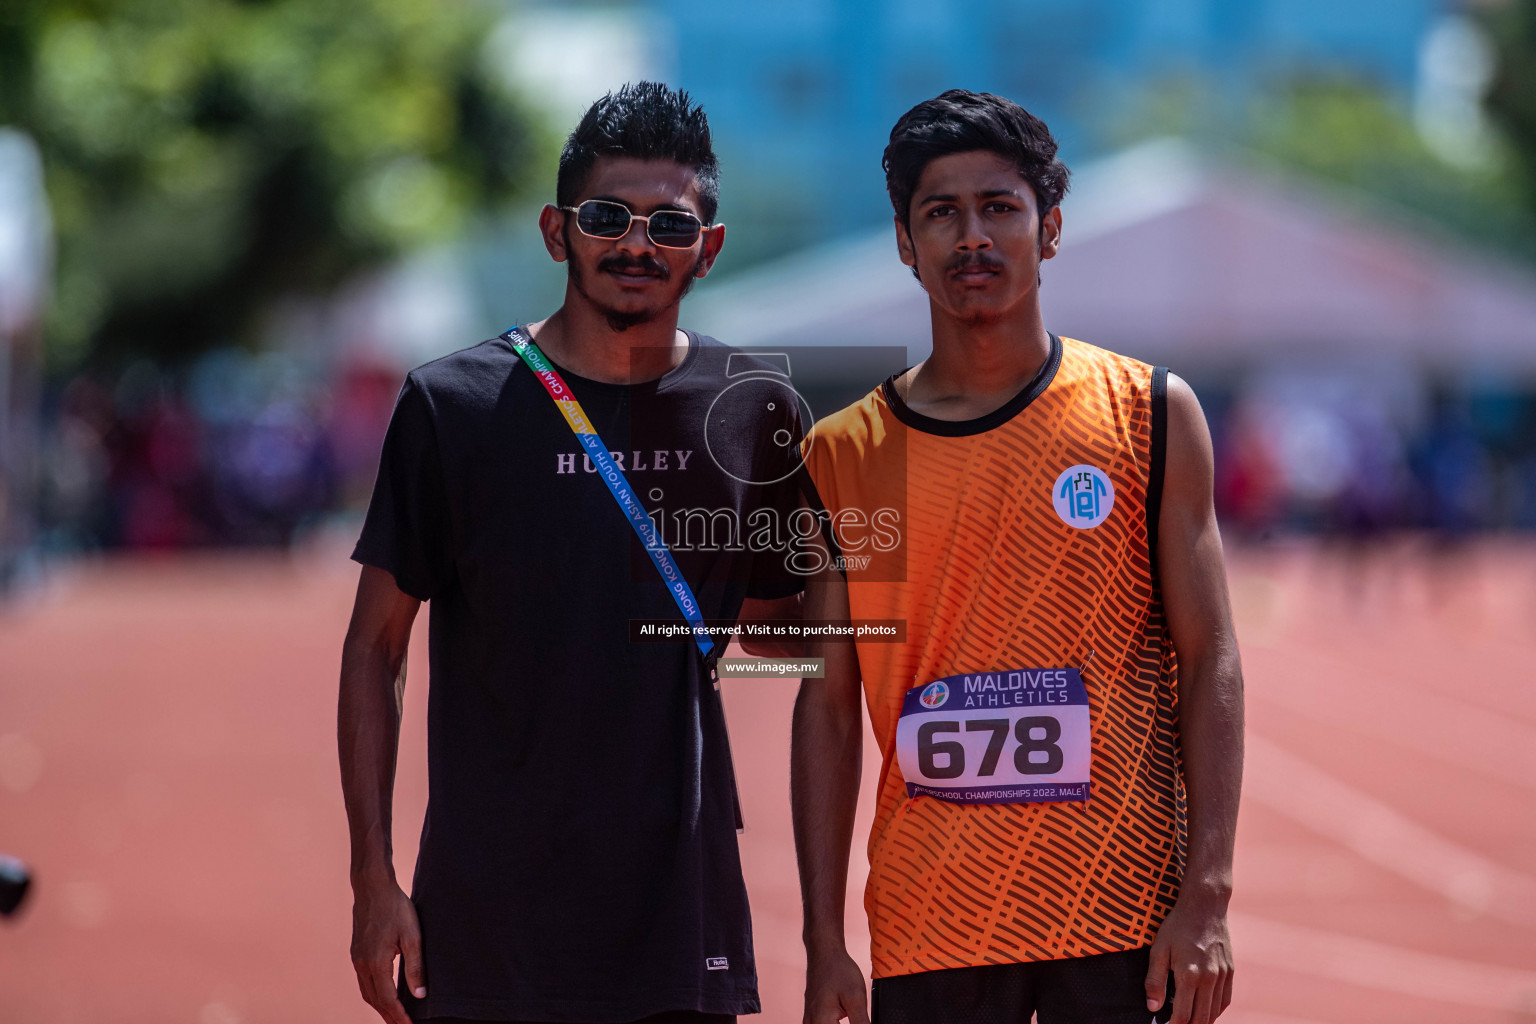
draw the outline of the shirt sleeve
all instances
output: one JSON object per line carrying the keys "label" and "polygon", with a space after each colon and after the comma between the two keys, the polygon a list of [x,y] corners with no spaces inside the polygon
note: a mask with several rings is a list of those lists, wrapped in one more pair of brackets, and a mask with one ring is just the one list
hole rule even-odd
{"label": "shirt sleeve", "polygon": [[384,442],[379,470],[361,535],[352,555],[353,560],[385,570],[393,576],[400,590],[424,602],[432,598],[450,577],[447,502],[433,414],[428,398],[414,378],[409,375],[399,395]]}

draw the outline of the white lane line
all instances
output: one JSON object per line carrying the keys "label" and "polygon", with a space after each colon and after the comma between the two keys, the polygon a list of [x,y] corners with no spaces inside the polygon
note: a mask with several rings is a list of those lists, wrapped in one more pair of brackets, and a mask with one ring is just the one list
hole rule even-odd
{"label": "white lane line", "polygon": [[1373,797],[1335,778],[1251,731],[1246,738],[1245,796],[1338,843],[1363,858],[1470,911],[1489,915],[1527,928],[1536,928],[1536,879],[1496,863],[1429,830]]}
{"label": "white lane line", "polygon": [[1536,972],[1494,966],[1396,947],[1344,935],[1279,922],[1242,913],[1230,914],[1235,958],[1240,975],[1245,962],[1322,977],[1366,988],[1471,1007],[1527,1013],[1536,1012]]}
{"label": "white lane line", "polygon": [[1373,681],[1373,674],[1340,662],[1294,652],[1274,650],[1266,655],[1282,661],[1287,676],[1276,685],[1248,685],[1253,698],[1278,704],[1305,717],[1334,724],[1347,721],[1351,728],[1406,748],[1528,788],[1536,789],[1536,729],[1514,718],[1497,714],[1448,695],[1425,691],[1412,681],[1394,678],[1391,686]]}

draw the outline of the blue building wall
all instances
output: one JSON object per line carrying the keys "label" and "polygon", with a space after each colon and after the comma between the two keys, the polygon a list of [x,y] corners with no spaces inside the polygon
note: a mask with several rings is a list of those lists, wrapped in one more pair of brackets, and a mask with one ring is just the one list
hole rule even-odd
{"label": "blue building wall", "polygon": [[1235,103],[1280,76],[1310,69],[1339,69],[1380,82],[1406,98],[1412,89],[1420,40],[1450,0],[935,0],[771,0],[762,4],[719,0],[645,0],[675,33],[676,83],[690,90],[709,111],[725,170],[723,216],[752,225],[745,247],[787,248],[872,224],[888,215],[879,160],[890,125],[909,106],[952,86],[997,92],[1015,99],[1050,123],[1069,163],[1101,152],[1146,85],[1177,75],[1204,80],[1213,94]]}

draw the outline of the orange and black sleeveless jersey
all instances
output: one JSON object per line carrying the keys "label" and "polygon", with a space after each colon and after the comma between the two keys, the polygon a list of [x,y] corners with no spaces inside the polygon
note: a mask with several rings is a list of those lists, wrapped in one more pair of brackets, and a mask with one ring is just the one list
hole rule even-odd
{"label": "orange and black sleeveless jersey", "polygon": [[[1176,666],[1163,618],[1152,557],[1161,486],[1167,372],[1077,341],[1052,337],[1051,355],[1035,380],[1004,407],[978,420],[951,423],[909,410],[889,380],[862,400],[820,422],[806,445],[807,466],[836,533],[854,619],[905,619],[905,643],[858,642],[858,659],[875,735],[883,754],[866,894],[875,978],[954,967],[1084,956],[1147,946],[1177,896],[1184,856],[1184,795],[1178,741]],[[1086,801],[960,803],[925,795],[911,796],[895,750],[906,691],[956,674],[1057,667],[1081,669],[1091,727],[1091,777]]]}

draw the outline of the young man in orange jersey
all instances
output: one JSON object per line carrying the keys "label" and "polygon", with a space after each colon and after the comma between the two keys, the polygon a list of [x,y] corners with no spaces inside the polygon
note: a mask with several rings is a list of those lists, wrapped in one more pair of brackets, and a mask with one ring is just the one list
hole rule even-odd
{"label": "young man in orange jersey", "polygon": [[[1212,498],[1212,448],[1193,392],[1165,371],[1047,331],[1040,318],[1039,267],[1059,250],[1067,175],[1045,124],[1004,98],[955,90],[916,106],[897,122],[884,157],[899,253],[930,295],[933,355],[817,426],[806,461],[831,525],[859,524],[875,509],[902,509],[902,545],[821,573],[806,592],[806,618],[906,619],[906,643],[825,645],[825,678],[804,681],[795,710],[792,767],[795,824],[806,916],[808,1024],[867,1021],[862,974],[845,948],[842,909],[860,763],[860,681],[882,755],[865,904],[871,920],[874,1024],[963,1024],[990,1020],[1047,1024],[1209,1024],[1231,1001],[1233,970],[1226,918],[1242,756],[1241,678]],[[859,546],[834,527],[828,545]]]}

